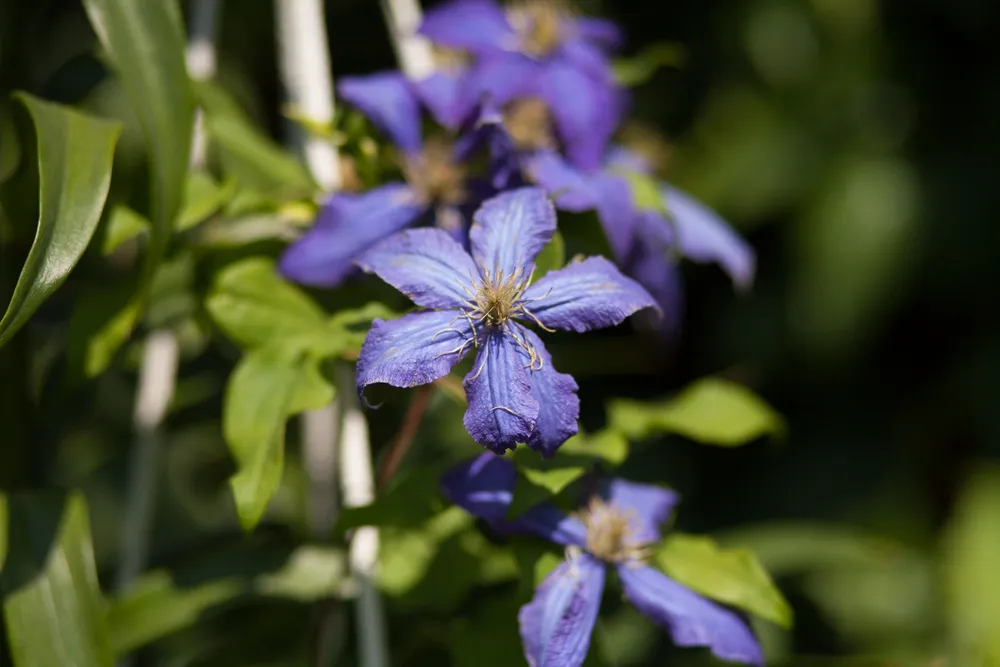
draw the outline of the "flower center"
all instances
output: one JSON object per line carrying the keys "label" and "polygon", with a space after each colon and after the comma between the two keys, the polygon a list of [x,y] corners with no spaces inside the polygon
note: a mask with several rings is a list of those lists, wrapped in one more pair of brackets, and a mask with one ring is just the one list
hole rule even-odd
{"label": "flower center", "polygon": [[545,102],[537,98],[526,98],[511,103],[505,108],[503,116],[503,125],[517,148],[524,150],[533,150],[554,148],[556,143],[553,131],[551,114]]}
{"label": "flower center", "polygon": [[586,549],[595,556],[609,562],[642,561],[647,555],[647,545],[638,542],[632,537],[631,514],[594,496],[586,508],[580,512],[580,518],[587,530]]}
{"label": "flower center", "polygon": [[465,201],[467,194],[465,187],[466,172],[464,167],[455,161],[452,146],[448,141],[440,137],[431,137],[426,142],[420,153],[403,161],[402,168],[405,176],[410,185],[428,202],[434,201],[446,204],[456,205]]}
{"label": "flower center", "polygon": [[520,49],[524,54],[541,57],[548,55],[557,48],[563,39],[565,22],[571,14],[569,2],[565,0],[520,0],[512,5],[508,11],[508,18],[520,38]]}
{"label": "flower center", "polygon": [[521,300],[524,293],[530,283],[531,275],[525,277],[522,269],[518,269],[510,275],[505,275],[503,271],[493,272],[483,269],[483,280],[475,285],[476,292],[472,297],[472,317],[492,328],[500,328],[507,324],[511,319],[524,313],[524,306]]}

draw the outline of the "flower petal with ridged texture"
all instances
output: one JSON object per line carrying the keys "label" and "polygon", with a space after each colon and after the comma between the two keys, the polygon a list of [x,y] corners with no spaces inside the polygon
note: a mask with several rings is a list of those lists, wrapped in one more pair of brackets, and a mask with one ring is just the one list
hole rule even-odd
{"label": "flower petal with ridged texture", "polygon": [[473,345],[471,339],[473,333],[465,317],[457,310],[412,313],[392,321],[374,320],[362,346],[357,365],[357,386],[359,393],[370,384],[382,383],[405,388],[429,383],[447,374]]}
{"label": "flower petal with ridged texture", "polygon": [[676,230],[677,244],[684,256],[697,262],[716,262],[728,273],[737,287],[745,289],[753,282],[756,260],[754,251],[746,241],[741,237],[715,212],[686,193],[669,185],[661,191]]}
{"label": "flower petal with ridged texture", "polygon": [[524,367],[518,345],[510,336],[499,331],[491,331],[480,342],[480,349],[473,368],[465,378],[464,383],[468,401],[468,407],[464,417],[464,424],[475,441],[497,454],[503,454],[506,450],[515,448],[518,443],[526,442],[534,429],[539,410],[538,402],[532,396],[527,371]]}
{"label": "flower petal with ridged texture", "polygon": [[550,503],[541,504],[508,521],[506,515],[512,501],[517,475],[515,468],[510,462],[491,453],[486,453],[468,462],[459,465],[446,472],[442,478],[442,489],[448,498],[471,514],[484,519],[498,530],[509,533],[529,533],[562,545],[584,545],[586,537],[586,529],[579,520],[566,514]]}
{"label": "flower petal with ridged texture", "polygon": [[669,518],[680,499],[680,495],[676,491],[653,485],[632,482],[616,478],[601,482],[599,493],[604,500],[626,512],[631,518],[632,539],[644,543],[654,543],[661,539],[661,527]]}
{"label": "flower petal with ridged texture", "polygon": [[341,78],[337,86],[337,93],[346,102],[358,108],[375,126],[388,135],[393,142],[406,153],[411,154],[418,152],[422,144],[420,101],[406,78],[400,72],[390,71],[364,76],[350,76]]}
{"label": "flower petal with ridged texture", "polygon": [[764,661],[762,650],[745,620],[738,614],[701,596],[650,567],[624,564],[617,567],[626,598],[642,613],[667,630],[676,644],[685,647],[706,646],[719,658],[762,666]]}
{"label": "flower petal with ridged texture", "polygon": [[580,332],[615,326],[640,309],[657,306],[654,299],[643,287],[633,280],[624,276],[611,262],[602,257],[591,257],[582,261],[573,262],[559,270],[551,271],[530,286],[523,296],[526,307],[540,322],[549,327]]}
{"label": "flower petal with ridged texture", "polygon": [[540,188],[528,187],[502,193],[488,200],[476,211],[470,233],[472,255],[481,267],[494,273],[501,272],[508,277],[519,271],[526,278],[534,264],[535,257],[552,238],[556,230],[556,214],[551,202]]}
{"label": "flower petal with ridged texture", "polygon": [[457,241],[442,229],[423,228],[403,231],[380,241],[363,254],[357,261],[358,265],[366,271],[374,273],[410,298],[417,305],[429,308],[459,308],[476,293],[472,282],[478,278],[478,271],[472,259]]}
{"label": "flower petal with ridged texture", "polygon": [[518,616],[520,632],[528,663],[533,667],[578,667],[582,665],[589,649],[590,639],[599,610],[605,582],[605,564],[586,554],[580,554],[554,569],[536,590],[533,600],[521,608]]}
{"label": "flower petal with ridged texture", "polygon": [[319,211],[315,224],[304,235],[285,250],[279,261],[279,271],[287,278],[299,283],[319,287],[333,287],[357,270],[354,261],[377,241],[410,225],[427,210],[409,186],[401,183],[390,183],[361,194],[333,194]]}
{"label": "flower petal with ridged texture", "polygon": [[419,32],[438,45],[455,49],[467,50],[477,54],[510,48],[516,45],[516,33],[508,22],[505,13],[500,5],[490,0],[453,0],[438,5],[426,11],[420,27]]}
{"label": "flower petal with ridged texture", "polygon": [[[578,433],[578,421],[580,409],[580,403],[577,395],[578,385],[572,376],[555,371],[551,357],[540,338],[532,331],[515,324],[512,328],[514,334],[535,350],[542,364],[535,363],[529,371],[529,379],[533,396],[539,404],[539,412],[536,424],[527,444],[547,458],[553,455],[559,447],[569,438]],[[522,348],[521,353],[526,365],[532,362],[527,354]]]}

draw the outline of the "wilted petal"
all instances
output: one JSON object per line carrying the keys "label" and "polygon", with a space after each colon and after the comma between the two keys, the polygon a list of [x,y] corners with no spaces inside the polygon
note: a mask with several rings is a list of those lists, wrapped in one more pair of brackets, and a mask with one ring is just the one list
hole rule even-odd
{"label": "wilted petal", "polygon": [[538,588],[532,601],[521,608],[518,616],[521,636],[528,662],[533,667],[578,667],[582,665],[589,649],[590,637],[598,614],[605,581],[605,565],[586,554],[581,554],[558,566],[549,574]]}
{"label": "wilted petal", "polygon": [[337,92],[342,99],[356,107],[377,127],[388,135],[397,146],[407,153],[414,153],[421,148],[421,118],[419,101],[406,78],[399,71],[377,73],[367,76],[351,76],[342,78],[337,87]]}
{"label": "wilted petal", "polygon": [[490,0],[453,0],[438,5],[426,11],[419,32],[435,43],[446,47],[471,51],[476,54],[507,48],[516,43],[516,34],[509,24],[502,8]]}
{"label": "wilted petal", "polygon": [[582,261],[573,262],[559,270],[550,272],[529,287],[524,296],[528,310],[543,324],[549,327],[580,332],[617,325],[630,315],[643,308],[656,306],[654,299],[643,287],[633,280],[624,276],[611,262],[602,257],[591,257]]}
{"label": "wilted petal", "polygon": [[[515,324],[513,328],[514,334],[534,350],[538,358],[529,372],[532,394],[539,405],[539,413],[535,428],[527,444],[547,457],[552,456],[563,443],[579,431],[578,423],[580,404],[577,394],[578,386],[573,377],[556,371],[552,363],[551,357],[540,338],[532,331]],[[522,349],[522,356],[526,364],[532,363],[527,353]]]}
{"label": "wilted petal", "polygon": [[423,228],[403,231],[380,241],[361,256],[357,262],[365,271],[372,272],[407,296],[417,305],[429,308],[459,308],[472,297],[473,281],[478,275],[478,271],[470,256],[452,237],[440,229]]}
{"label": "wilted petal", "polygon": [[577,37],[588,41],[606,50],[611,51],[617,49],[624,41],[622,32],[618,25],[609,20],[600,18],[583,16],[574,20],[572,28]]}
{"label": "wilted petal", "polygon": [[556,230],[556,215],[552,204],[541,188],[527,187],[502,193],[484,202],[475,214],[470,236],[473,257],[482,268],[494,272],[502,272],[506,276],[512,276],[516,271],[528,272],[540,250],[550,241]]}
{"label": "wilted petal", "polygon": [[555,200],[557,207],[562,210],[578,212],[595,208],[597,204],[590,177],[569,164],[556,151],[538,151],[524,158],[524,168],[530,179],[546,190]]}
{"label": "wilted petal", "polygon": [[681,646],[705,646],[722,659],[758,665],[764,664],[762,650],[747,624],[738,614],[703,597],[672,580],[662,573],[649,567],[636,567],[627,564],[617,567],[626,598],[644,614],[668,630],[674,642]]}
{"label": "wilted petal", "polygon": [[471,338],[473,333],[467,321],[458,310],[411,313],[393,321],[374,320],[362,346],[357,365],[357,386],[360,393],[369,384],[382,383],[405,388],[429,383],[447,374],[473,345]]}
{"label": "wilted petal", "polygon": [[607,82],[599,81],[575,64],[557,59],[545,67],[544,80],[539,86],[539,92],[550,108],[567,156],[574,165],[585,170],[594,170],[600,168],[607,144],[616,125],[612,119],[616,116],[618,104],[613,87]]}
{"label": "wilted petal", "polygon": [[286,277],[299,283],[321,287],[335,286],[355,270],[354,260],[377,241],[406,227],[415,221],[426,210],[409,186],[399,183],[391,183],[361,194],[333,194],[319,211],[315,225],[301,238],[287,248],[280,259],[279,270]]}
{"label": "wilted petal", "polygon": [[512,520],[507,520],[506,515],[513,497],[517,474],[513,465],[507,460],[490,453],[486,453],[469,462],[460,465],[448,471],[442,478],[442,487],[445,494],[450,500],[472,514],[486,520],[498,530],[516,533],[529,533],[562,545],[583,545],[586,538],[586,529],[578,519],[569,516],[550,503],[544,503],[529,510]]}
{"label": "wilted petal", "polygon": [[462,76],[456,73],[448,72],[435,72],[425,78],[409,82],[421,102],[430,112],[436,122],[445,127],[452,129],[457,128],[464,119],[464,111],[460,104],[460,97]]}
{"label": "wilted petal", "polygon": [[600,496],[607,502],[625,511],[631,518],[632,537],[639,542],[646,543],[658,542],[661,537],[660,529],[670,516],[681,497],[676,491],[657,486],[631,482],[616,478],[601,482]]}
{"label": "wilted petal", "polygon": [[534,428],[538,416],[539,406],[536,400],[532,397],[527,372],[523,365],[516,342],[508,335],[501,332],[492,332],[480,342],[480,349],[473,368],[463,381],[469,403],[464,418],[464,424],[475,441],[494,452],[500,454],[509,449],[514,449],[518,443],[526,442]]}
{"label": "wilted petal", "polygon": [[662,192],[667,207],[676,229],[678,246],[685,257],[701,262],[715,262],[721,265],[738,287],[745,288],[752,283],[755,270],[755,254],[747,242],[734,231],[718,214],[677,188],[667,186]]}

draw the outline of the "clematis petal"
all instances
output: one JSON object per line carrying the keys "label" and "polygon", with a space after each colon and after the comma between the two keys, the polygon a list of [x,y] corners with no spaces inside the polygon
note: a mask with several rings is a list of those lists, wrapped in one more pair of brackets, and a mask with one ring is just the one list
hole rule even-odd
{"label": "clematis petal", "polygon": [[676,644],[682,646],[705,646],[722,659],[758,665],[763,665],[762,649],[745,621],[736,613],[697,594],[651,567],[636,567],[627,564],[617,567],[626,598],[640,611],[667,630]]}
{"label": "clematis petal", "polygon": [[576,19],[573,23],[572,29],[577,37],[588,41],[608,51],[616,50],[624,41],[622,30],[612,20],[583,16]]}
{"label": "clematis petal", "polygon": [[501,272],[506,276],[511,276],[520,271],[526,276],[530,270],[538,253],[552,238],[556,229],[556,216],[552,203],[541,189],[534,187],[526,187],[502,193],[484,202],[475,214],[470,232],[472,255],[481,267],[494,273]]}
{"label": "clematis petal", "polygon": [[458,310],[438,311],[411,313],[393,321],[374,320],[362,346],[357,365],[357,387],[360,394],[369,384],[382,383],[405,388],[429,383],[447,374],[473,345],[471,326]]}
{"label": "clematis petal", "polygon": [[595,170],[601,166],[605,150],[615,127],[619,105],[614,87],[611,82],[597,79],[575,63],[564,59],[556,59],[546,64],[544,78],[539,84],[539,93],[551,110],[557,130],[570,162],[583,170]]}
{"label": "clematis petal", "polygon": [[532,394],[539,405],[539,412],[536,424],[527,444],[547,458],[553,455],[559,447],[569,438],[578,433],[579,428],[578,423],[580,404],[577,394],[578,385],[572,376],[557,372],[553,366],[551,357],[540,338],[530,330],[515,324],[512,328],[514,334],[534,350],[540,363],[533,363],[528,354],[522,349],[522,357],[527,365],[532,365],[529,374]]}
{"label": "clematis petal", "polygon": [[464,384],[468,400],[468,407],[464,417],[464,424],[474,440],[495,453],[502,454],[509,449],[514,449],[518,443],[526,442],[534,429],[539,410],[538,402],[533,398],[527,372],[522,363],[517,343],[508,335],[499,331],[491,331],[480,343],[480,349],[472,371],[465,377]]}
{"label": "clematis petal", "polygon": [[502,8],[491,0],[453,0],[438,5],[426,11],[419,32],[438,45],[456,49],[467,50],[477,54],[509,48],[516,44],[516,33],[510,25]]}
{"label": "clematis petal", "polygon": [[653,171],[653,167],[648,158],[630,149],[614,143],[609,149],[605,159],[605,164],[608,169],[628,171],[636,172],[640,174],[650,175]]}
{"label": "clematis petal", "polygon": [[637,240],[623,265],[627,273],[646,288],[655,297],[663,315],[655,325],[663,334],[672,335],[678,331],[683,318],[684,302],[683,278],[676,260],[672,258],[670,246],[664,242],[661,231],[666,222],[662,216],[654,212],[641,212],[637,220]]}
{"label": "clematis petal", "polygon": [[524,168],[530,179],[546,190],[555,200],[556,205],[559,209],[575,212],[585,211],[596,207],[597,203],[593,191],[591,178],[571,165],[555,151],[542,150],[534,153],[524,158]]}
{"label": "clematis petal", "polygon": [[530,533],[558,544],[583,546],[586,538],[586,529],[579,520],[566,514],[550,503],[544,503],[529,510],[512,520],[506,520],[506,514],[512,501],[517,475],[515,468],[510,462],[491,453],[486,453],[476,458],[449,470],[442,478],[442,490],[450,500],[472,514],[488,521],[495,529],[510,533]]}
{"label": "clematis petal", "polygon": [[433,73],[425,78],[408,82],[422,104],[428,109],[436,122],[449,129],[457,129],[462,122],[465,114],[460,104],[463,77],[458,72],[438,71]]}
{"label": "clematis petal", "polygon": [[602,482],[599,491],[600,496],[608,503],[616,506],[630,515],[633,537],[638,541],[644,543],[655,543],[661,539],[661,526],[667,521],[680,499],[680,495],[676,491],[658,486],[631,482],[613,477]]}
{"label": "clematis petal", "polygon": [[343,100],[356,107],[377,127],[388,135],[394,143],[406,153],[411,154],[417,152],[421,146],[421,124],[420,103],[409,82],[400,72],[390,71],[364,76],[342,77],[337,87],[338,94]]}
{"label": "clematis petal", "polygon": [[367,272],[372,272],[407,296],[417,305],[429,308],[460,308],[474,293],[473,281],[478,271],[472,259],[459,243],[442,229],[422,228],[403,231],[380,241],[362,255],[357,261],[358,265]]}
{"label": "clematis petal", "polygon": [[747,288],[752,283],[755,271],[755,255],[751,247],[716,213],[686,193],[670,185],[661,191],[676,229],[677,243],[684,256],[699,262],[715,262],[722,266],[739,288]]}
{"label": "clematis petal", "polygon": [[531,314],[545,326],[580,332],[617,325],[630,315],[643,308],[656,307],[655,300],[643,287],[633,280],[624,276],[611,262],[602,257],[591,257],[582,261],[574,262],[558,270],[550,272],[531,285],[524,295],[524,302]]}
{"label": "clematis petal", "polygon": [[538,588],[532,601],[521,608],[518,617],[521,636],[528,662],[533,667],[578,667],[584,663],[589,647],[590,639],[600,606],[605,580],[605,564],[584,553],[563,563],[550,573]]}
{"label": "clematis petal", "polygon": [[489,105],[495,109],[499,109],[513,100],[537,96],[540,68],[538,62],[519,53],[511,52],[499,52],[484,57],[469,69],[463,79],[457,107],[466,115],[483,105]]}
{"label": "clematis petal", "polygon": [[333,194],[320,210],[315,225],[302,237],[286,249],[279,261],[279,271],[289,279],[303,284],[321,287],[330,287],[339,284],[356,269],[353,261],[377,241],[410,225],[426,210],[410,187],[400,183],[391,183],[361,194]]}
{"label": "clematis petal", "polygon": [[621,264],[636,241],[637,227],[639,212],[636,208],[630,185],[624,177],[610,172],[601,172],[591,180],[599,219],[614,256]]}

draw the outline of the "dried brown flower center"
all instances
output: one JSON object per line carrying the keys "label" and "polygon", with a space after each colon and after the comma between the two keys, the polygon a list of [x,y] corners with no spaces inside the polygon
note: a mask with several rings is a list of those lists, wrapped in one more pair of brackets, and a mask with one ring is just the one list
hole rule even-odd
{"label": "dried brown flower center", "polygon": [[465,187],[466,171],[464,166],[456,162],[451,144],[442,138],[429,138],[420,153],[405,160],[402,166],[405,177],[411,186],[427,201],[455,205],[465,202],[467,194]]}
{"label": "dried brown flower center", "polygon": [[564,0],[521,0],[512,4],[508,12],[508,18],[520,38],[520,49],[526,54],[539,57],[548,55],[559,46],[564,36],[565,21],[571,14],[570,4]]}
{"label": "dried brown flower center", "polygon": [[536,98],[527,98],[510,103],[504,110],[503,123],[508,134],[519,149],[526,150],[533,150],[549,148],[554,148],[556,144],[553,128],[552,116],[547,105],[543,100]]}
{"label": "dried brown flower center", "polygon": [[634,539],[630,513],[604,501],[597,497],[593,497],[585,510],[581,510],[580,517],[587,530],[586,548],[591,554],[608,562],[640,561],[646,557],[646,545],[638,542]]}

